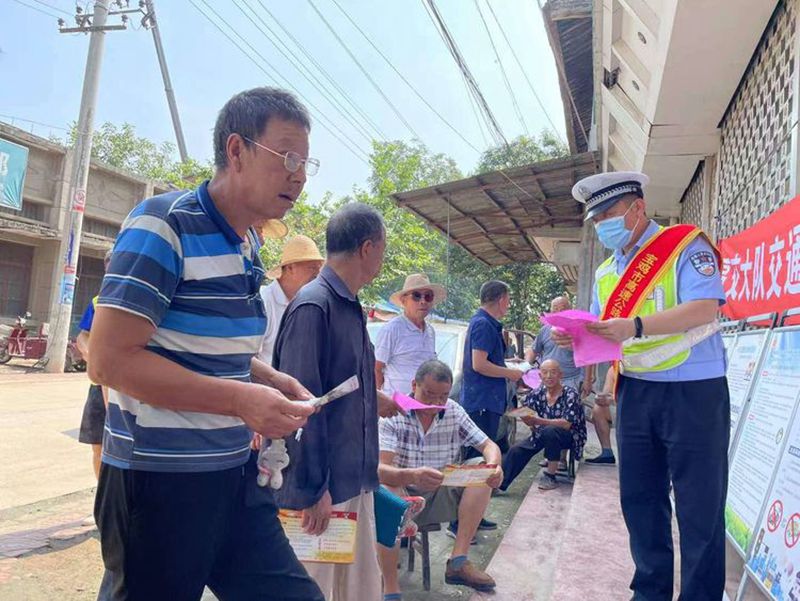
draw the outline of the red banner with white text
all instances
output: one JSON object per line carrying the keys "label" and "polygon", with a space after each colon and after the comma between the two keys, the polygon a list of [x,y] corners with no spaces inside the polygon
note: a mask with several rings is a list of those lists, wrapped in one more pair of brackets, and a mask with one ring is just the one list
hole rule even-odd
{"label": "red banner with white text", "polygon": [[721,240],[719,246],[723,261],[722,276],[727,302],[721,310],[728,318],[739,319],[766,313],[777,312],[800,306],[800,195],[774,213],[737,235]]}

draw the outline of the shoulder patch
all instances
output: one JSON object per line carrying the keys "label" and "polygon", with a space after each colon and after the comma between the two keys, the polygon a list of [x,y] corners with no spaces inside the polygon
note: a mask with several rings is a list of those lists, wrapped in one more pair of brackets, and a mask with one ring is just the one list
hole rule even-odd
{"label": "shoulder patch", "polygon": [[703,276],[713,276],[717,271],[716,260],[712,252],[704,250],[693,253],[689,258],[689,259],[694,269]]}

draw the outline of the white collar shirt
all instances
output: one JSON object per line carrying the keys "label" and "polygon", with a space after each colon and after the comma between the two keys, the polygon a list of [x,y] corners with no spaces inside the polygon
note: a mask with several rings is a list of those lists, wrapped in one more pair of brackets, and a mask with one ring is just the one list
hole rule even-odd
{"label": "white collar shirt", "polygon": [[422,331],[403,314],[392,319],[378,331],[375,349],[376,360],[385,364],[383,392],[392,395],[395,391],[410,395],[412,382],[420,365],[426,361],[436,358],[435,333],[433,327],[426,322]]}
{"label": "white collar shirt", "polygon": [[267,320],[267,325],[258,358],[267,364],[272,365],[274,346],[276,341],[281,320],[288,305],[289,301],[278,281],[279,280],[275,280],[267,286],[261,287],[260,291],[261,297],[264,303]]}

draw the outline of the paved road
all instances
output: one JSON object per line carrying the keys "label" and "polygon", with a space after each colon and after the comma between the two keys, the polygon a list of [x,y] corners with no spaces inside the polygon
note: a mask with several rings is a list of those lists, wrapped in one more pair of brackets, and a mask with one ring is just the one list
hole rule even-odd
{"label": "paved road", "polygon": [[89,383],[85,374],[56,375],[37,373],[0,373],[0,510],[28,504],[93,487],[95,482],[91,464],[91,448],[77,442],[77,433]]}
{"label": "paved road", "polygon": [[[91,448],[76,441],[77,431],[88,385],[85,374],[48,375],[0,365],[0,601],[71,601],[94,600],[102,572],[96,529],[87,518],[91,515],[95,482],[91,466]],[[484,567],[493,554],[538,469],[532,461],[527,471],[515,482],[510,495],[493,499],[488,517],[501,523],[498,531],[479,534],[479,544],[471,549],[472,560]],[[403,571],[404,598],[413,601],[432,598],[453,600],[470,598],[471,589],[443,585],[444,563],[453,541],[440,532],[432,535],[432,592],[422,591],[419,566],[414,574]]]}

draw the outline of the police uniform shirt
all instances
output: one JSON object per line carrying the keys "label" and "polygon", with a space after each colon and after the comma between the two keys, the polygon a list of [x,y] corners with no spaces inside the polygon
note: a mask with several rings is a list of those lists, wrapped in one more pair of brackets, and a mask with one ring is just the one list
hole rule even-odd
{"label": "police uniform shirt", "polygon": [[[704,237],[698,235],[679,256],[677,268],[678,304],[698,300],[717,299],[720,305],[725,303],[724,288],[719,274],[713,249]],[[724,376],[726,371],[726,357],[721,335],[717,332],[691,348],[690,354],[684,363],[674,368],[662,371],[648,372],[624,372],[624,376],[652,381],[688,381],[710,379]],[[639,240],[626,256],[621,250],[614,251],[617,275],[621,275],[640,247],[660,230],[658,224],[651,220],[649,225]],[[602,309],[599,302],[597,284],[594,284],[591,312],[599,317]]]}

